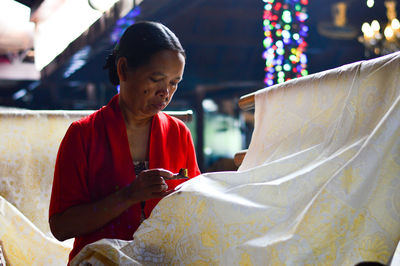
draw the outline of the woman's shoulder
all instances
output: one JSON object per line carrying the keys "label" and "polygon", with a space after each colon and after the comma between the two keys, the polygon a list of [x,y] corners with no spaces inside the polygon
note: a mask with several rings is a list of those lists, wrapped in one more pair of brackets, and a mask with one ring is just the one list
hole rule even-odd
{"label": "woman's shoulder", "polygon": [[117,116],[118,102],[119,94],[117,94],[112,97],[108,103],[108,104],[103,106],[89,115],[82,118],[76,121],[76,124],[78,124],[82,127],[93,127],[93,125],[98,124],[103,124],[105,119],[106,118],[113,119]]}
{"label": "woman's shoulder", "polygon": [[104,127],[104,124],[102,116],[102,112],[104,112],[104,107],[103,107],[98,110],[94,111],[94,112],[71,123],[71,124],[69,128],[68,133],[73,134],[77,134],[84,138],[84,139],[89,138],[93,135],[93,130],[95,130],[100,127]]}
{"label": "woman's shoulder", "polygon": [[165,113],[166,112],[159,112],[158,115],[158,117],[160,121],[160,123],[164,124],[169,127],[175,127],[181,130],[189,130],[185,123],[181,120],[177,118]]}
{"label": "woman's shoulder", "polygon": [[101,119],[102,115],[102,114],[105,110],[107,106],[104,106],[99,109],[88,115],[79,119],[79,120],[74,121],[73,124],[78,125],[80,126],[78,127],[86,127],[91,125],[96,122],[97,122]]}

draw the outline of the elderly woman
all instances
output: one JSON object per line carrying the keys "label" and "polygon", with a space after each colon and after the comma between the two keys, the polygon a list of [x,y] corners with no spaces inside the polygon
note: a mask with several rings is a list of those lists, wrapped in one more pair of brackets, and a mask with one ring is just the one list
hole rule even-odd
{"label": "elderly woman", "polygon": [[189,177],[194,177],[200,173],[196,160],[191,134],[187,127],[179,120],[161,112],[170,102],[183,75],[185,62],[185,53],[176,35],[161,23],[141,22],[130,26],[124,33],[112,54],[108,57],[106,66],[109,70],[110,81],[114,84],[120,84],[120,93],[112,98],[109,104],[87,117],[72,123],[61,143],[56,162],[49,214],[50,228],[55,237],[61,241],[71,238],[76,238],[70,256],[70,260],[86,245],[103,238],[130,240],[140,224],[150,213],[160,199],[170,193],[182,180],[170,179],[182,168],[187,168]]}

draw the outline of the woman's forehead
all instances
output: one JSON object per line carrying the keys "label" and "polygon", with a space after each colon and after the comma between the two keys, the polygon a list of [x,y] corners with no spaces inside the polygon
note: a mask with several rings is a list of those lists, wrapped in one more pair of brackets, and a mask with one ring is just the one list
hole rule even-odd
{"label": "woman's forehead", "polygon": [[144,67],[145,69],[153,74],[167,75],[169,73],[174,72],[178,73],[183,72],[183,70],[185,63],[185,58],[180,53],[173,51],[162,51],[158,53],[154,54],[148,64]]}

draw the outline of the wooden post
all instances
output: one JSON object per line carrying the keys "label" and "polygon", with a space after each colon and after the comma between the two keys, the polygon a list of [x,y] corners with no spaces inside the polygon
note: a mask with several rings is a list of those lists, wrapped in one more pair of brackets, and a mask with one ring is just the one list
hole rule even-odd
{"label": "wooden post", "polygon": [[201,172],[205,172],[204,157],[204,110],[202,104],[205,94],[204,87],[200,85],[198,85],[195,90],[196,97],[195,98],[196,121],[196,134],[197,138],[196,145],[196,153],[198,164],[199,167]]}

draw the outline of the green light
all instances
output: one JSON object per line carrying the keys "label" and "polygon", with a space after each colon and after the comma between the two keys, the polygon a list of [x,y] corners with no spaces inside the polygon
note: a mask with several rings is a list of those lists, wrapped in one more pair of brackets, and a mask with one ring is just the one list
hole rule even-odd
{"label": "green light", "polygon": [[285,30],[290,31],[291,27],[289,24],[286,24],[284,27]]}
{"label": "green light", "polygon": [[284,70],[288,72],[289,71],[291,70],[291,66],[289,64],[285,64],[283,67]]}
{"label": "green light", "polygon": [[265,38],[263,42],[264,47],[266,48],[270,47],[271,43],[271,42],[270,38]]}
{"label": "green light", "polygon": [[282,33],[283,38],[285,39],[289,39],[290,37],[291,36],[289,31],[285,30],[283,30]]}
{"label": "green light", "polygon": [[293,39],[296,40],[298,40],[300,37],[298,33],[294,33],[293,35]]}
{"label": "green light", "polygon": [[296,56],[292,54],[292,55],[289,56],[289,60],[292,61],[296,61],[297,63],[297,57]]}
{"label": "green light", "polygon": [[278,79],[278,84],[286,82],[284,80],[284,79]]}
{"label": "green light", "polygon": [[268,20],[264,20],[264,23],[263,21],[264,26],[266,26],[270,25],[270,21]]}
{"label": "green light", "polygon": [[278,72],[278,76],[281,80],[282,79],[285,77],[285,73],[283,72]]}
{"label": "green light", "polygon": [[280,31],[276,31],[276,35],[277,37],[281,37],[282,35],[282,31],[278,30]]}
{"label": "green light", "polygon": [[277,50],[277,54],[282,55],[286,54],[285,53],[285,50],[281,48],[278,48]]}
{"label": "green light", "polygon": [[280,71],[282,71],[282,66],[278,65],[276,67],[275,65],[275,70],[279,72]]}
{"label": "green light", "polygon": [[272,5],[270,4],[266,4],[264,8],[266,9],[264,10],[271,10],[272,9]]}
{"label": "green light", "polygon": [[297,11],[301,11],[301,5],[300,4],[296,4],[295,7],[296,12]]}
{"label": "green light", "polygon": [[282,41],[281,40],[277,40],[279,41],[275,41],[277,42],[275,43],[277,47],[282,48],[284,47],[284,45]]}
{"label": "green light", "polygon": [[292,21],[291,15],[290,11],[286,10],[284,12],[283,10],[282,16],[282,20],[286,23],[291,23]]}
{"label": "green light", "polygon": [[304,68],[301,72],[302,76],[307,76],[308,75],[308,71],[305,69]]}

